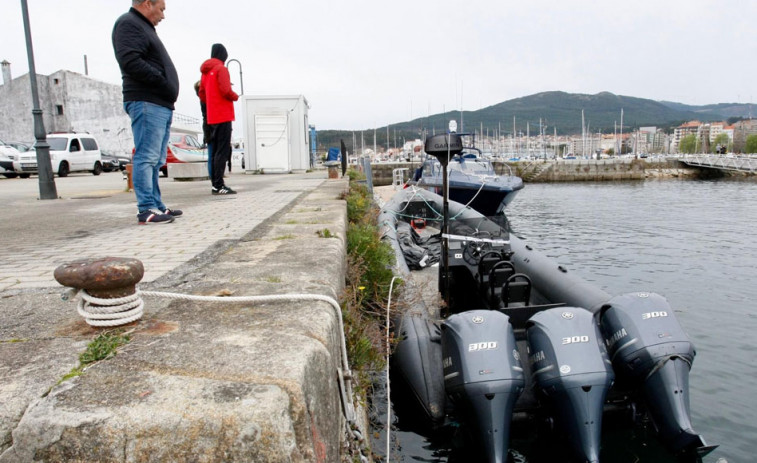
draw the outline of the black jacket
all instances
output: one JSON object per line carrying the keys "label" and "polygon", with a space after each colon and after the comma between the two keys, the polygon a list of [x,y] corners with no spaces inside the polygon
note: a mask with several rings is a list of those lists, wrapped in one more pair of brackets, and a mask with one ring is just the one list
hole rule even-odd
{"label": "black jacket", "polygon": [[169,108],[173,110],[179,91],[179,81],[176,69],[164,46],[159,38],[153,25],[140,13],[132,7],[128,12],[119,17],[114,26],[112,34],[112,41],[116,58],[122,73],[124,102],[135,101],[145,101]]}

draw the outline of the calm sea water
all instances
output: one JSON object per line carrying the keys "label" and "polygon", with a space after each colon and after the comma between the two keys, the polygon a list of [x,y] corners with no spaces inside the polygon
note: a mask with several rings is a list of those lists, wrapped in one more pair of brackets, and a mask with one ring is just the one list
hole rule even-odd
{"label": "calm sea water", "polygon": [[[692,424],[710,444],[720,444],[719,448],[705,458],[705,462],[736,463],[757,461],[757,355],[757,182],[718,179],[710,181],[688,180],[664,180],[624,183],[529,184],[508,207],[508,216],[516,233],[530,242],[534,247],[612,295],[641,291],[656,292],[666,297],[697,348],[697,354],[690,376]],[[602,460],[608,462],[671,462],[653,438],[637,430],[629,434],[620,433],[603,436]],[[453,462],[467,460],[450,451],[448,443],[435,443],[398,428],[393,436],[391,461]],[[518,462],[558,461],[537,456],[532,441],[516,437],[512,443],[511,457]],[[380,431],[374,443],[378,455],[384,455],[384,434]]]}

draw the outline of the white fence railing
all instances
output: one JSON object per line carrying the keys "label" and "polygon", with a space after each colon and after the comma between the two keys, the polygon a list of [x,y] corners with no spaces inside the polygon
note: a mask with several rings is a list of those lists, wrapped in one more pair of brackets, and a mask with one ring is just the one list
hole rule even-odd
{"label": "white fence railing", "polygon": [[679,157],[679,160],[691,166],[707,167],[744,172],[757,172],[757,155],[733,155],[729,154],[725,155],[703,154],[687,154]]}

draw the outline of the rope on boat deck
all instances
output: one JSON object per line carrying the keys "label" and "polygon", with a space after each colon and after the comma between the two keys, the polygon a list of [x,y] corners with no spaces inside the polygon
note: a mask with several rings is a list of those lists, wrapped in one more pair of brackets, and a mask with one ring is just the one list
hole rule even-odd
{"label": "rope on boat deck", "polygon": [[227,297],[223,296],[206,296],[154,291],[142,291],[137,289],[135,293],[126,297],[109,299],[97,298],[89,294],[83,289],[68,288],[62,295],[62,300],[70,300],[78,293],[81,297],[77,306],[77,310],[87,323],[93,326],[118,326],[135,321],[142,317],[144,304],[140,296],[159,297],[180,300],[207,302],[217,302],[232,303],[241,302],[254,303],[308,301],[318,301],[327,302],[332,308],[338,322],[341,356],[341,368],[337,368],[345,418],[350,424],[355,422],[354,409],[352,402],[352,388],[351,384],[352,374],[349,367],[341,308],[338,302],[330,296],[315,294],[286,294]]}

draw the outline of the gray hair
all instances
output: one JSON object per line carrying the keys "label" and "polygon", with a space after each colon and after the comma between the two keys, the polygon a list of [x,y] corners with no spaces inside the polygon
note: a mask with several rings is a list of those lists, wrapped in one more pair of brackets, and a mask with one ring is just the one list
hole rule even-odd
{"label": "gray hair", "polygon": [[[148,0],[132,0],[132,6],[136,6],[140,5],[146,1]],[[158,0],[149,0],[152,4],[156,4]]]}

